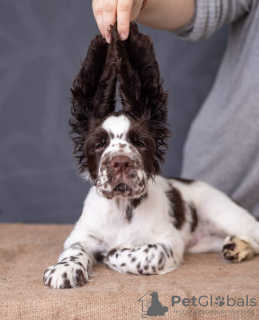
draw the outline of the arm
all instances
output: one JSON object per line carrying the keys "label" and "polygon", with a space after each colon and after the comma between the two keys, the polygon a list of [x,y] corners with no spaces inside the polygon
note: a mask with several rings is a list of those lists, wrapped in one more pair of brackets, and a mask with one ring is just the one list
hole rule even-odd
{"label": "arm", "polygon": [[140,11],[136,21],[146,26],[158,29],[165,30],[173,30],[178,29],[190,22],[195,12],[195,0],[162,0],[158,2],[157,0],[147,0],[147,3],[144,9]]}
{"label": "arm", "polygon": [[208,37],[225,23],[231,23],[250,11],[252,6],[253,0],[161,0],[148,0],[143,10],[141,10],[143,0],[93,0],[93,9],[94,15],[101,33],[106,38],[108,42],[110,41],[108,32],[109,26],[114,24],[117,17],[118,30],[123,40],[128,37],[130,20],[135,20],[144,25],[154,28],[171,31],[176,30],[177,34],[186,39],[192,40],[196,40]]}
{"label": "arm", "polygon": [[248,13],[251,9],[253,0],[215,0],[211,1],[205,0],[195,0],[196,2],[195,14],[194,18],[191,22],[184,27],[174,32],[185,39],[194,41],[200,39],[207,38],[220,28],[224,24],[228,23],[232,23],[242,16]]}

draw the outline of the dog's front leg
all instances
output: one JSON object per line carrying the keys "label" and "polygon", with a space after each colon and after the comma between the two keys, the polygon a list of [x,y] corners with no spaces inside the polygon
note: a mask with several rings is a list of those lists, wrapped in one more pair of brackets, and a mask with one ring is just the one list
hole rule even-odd
{"label": "dog's front leg", "polygon": [[117,271],[121,273],[129,273],[146,275],[157,274],[163,274],[171,271],[177,268],[180,264],[182,260],[184,250],[182,245],[174,249],[174,246],[166,244],[160,243],[154,244],[149,244],[142,246],[132,248],[128,248],[118,249],[115,248],[109,251],[104,261],[109,268],[113,270]]}
{"label": "dog's front leg", "polygon": [[43,278],[43,283],[48,286],[55,289],[60,289],[78,287],[83,285],[88,282],[89,278],[89,271],[93,263],[92,259],[86,251],[86,244],[82,242],[78,242],[73,244],[63,251],[59,258],[59,262],[50,267],[46,269]]}

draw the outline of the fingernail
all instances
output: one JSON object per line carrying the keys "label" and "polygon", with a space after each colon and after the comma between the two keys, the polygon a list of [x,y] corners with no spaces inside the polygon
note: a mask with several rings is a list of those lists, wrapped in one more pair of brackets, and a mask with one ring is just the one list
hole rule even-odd
{"label": "fingernail", "polygon": [[121,39],[124,40],[126,39],[126,34],[125,33],[121,33],[120,36]]}
{"label": "fingernail", "polygon": [[111,41],[111,37],[109,36],[108,35],[106,39],[107,43],[110,43]]}

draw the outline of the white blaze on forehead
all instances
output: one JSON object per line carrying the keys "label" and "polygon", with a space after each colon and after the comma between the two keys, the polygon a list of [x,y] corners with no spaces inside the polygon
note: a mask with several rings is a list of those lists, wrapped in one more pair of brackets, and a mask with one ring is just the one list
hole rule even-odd
{"label": "white blaze on forehead", "polygon": [[102,127],[103,128],[108,132],[113,134],[116,138],[116,136],[125,135],[128,131],[130,127],[130,123],[129,119],[125,116],[123,115],[119,115],[121,116],[111,116],[109,117],[103,122]]}

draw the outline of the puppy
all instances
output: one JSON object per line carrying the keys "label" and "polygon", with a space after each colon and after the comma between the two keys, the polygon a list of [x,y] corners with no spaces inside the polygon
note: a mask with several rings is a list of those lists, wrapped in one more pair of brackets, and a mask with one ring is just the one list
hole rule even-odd
{"label": "puppy", "polygon": [[[132,22],[129,37],[125,42],[121,42],[115,26],[111,28],[111,45],[107,44],[101,36],[97,36],[90,45],[87,55],[73,84],[72,95],[72,133],[81,174],[92,182],[92,187],[86,197],[82,215],[64,245],[64,250],[60,256],[58,262],[45,271],[43,280],[44,284],[53,288],[69,288],[81,286],[88,282],[91,269],[97,262],[102,261],[111,269],[123,273],[147,275],[164,274],[176,269],[183,260],[184,252],[198,253],[222,251],[224,258],[232,262],[239,262],[250,258],[259,252],[259,224],[248,212],[235,203],[227,196],[204,182],[182,179],[170,179],[158,175],[167,148],[166,141],[170,134],[167,125],[167,94],[164,90],[151,39],[139,32],[136,24]],[[120,112],[115,112],[116,83],[119,82],[119,93],[123,108]]]}

